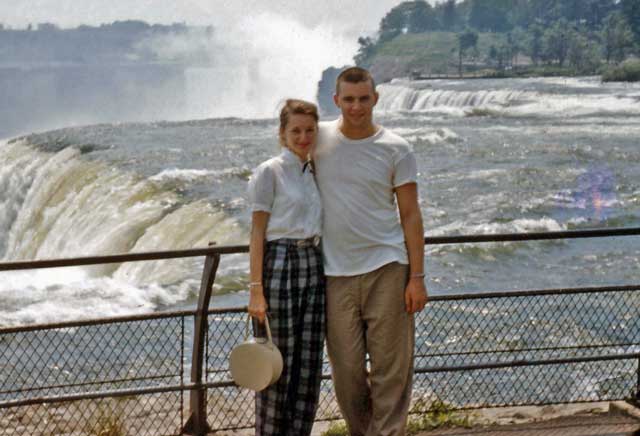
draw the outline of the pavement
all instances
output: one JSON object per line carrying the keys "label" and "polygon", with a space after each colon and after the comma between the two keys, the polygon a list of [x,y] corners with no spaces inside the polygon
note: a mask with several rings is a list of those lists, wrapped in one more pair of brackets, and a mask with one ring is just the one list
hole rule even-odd
{"label": "pavement", "polygon": [[[418,433],[414,436],[640,436],[640,409],[622,401],[540,406],[528,406],[481,409],[465,412],[459,412],[461,416],[468,416],[471,428],[458,427],[450,428],[445,427]],[[212,436],[247,436],[255,434],[253,428],[235,431],[211,433]],[[330,422],[316,422],[313,429],[312,436],[320,436],[328,427]]]}
{"label": "pavement", "polygon": [[[542,406],[530,406],[482,409],[460,413],[468,416],[472,428],[439,428],[434,430],[420,432],[416,436],[588,436],[640,436],[640,409],[622,401]],[[320,436],[330,423],[319,422],[314,425],[313,436]]]}
{"label": "pavement", "polygon": [[471,428],[445,428],[419,433],[419,436],[486,436],[490,435],[501,436],[625,436],[640,435],[640,410],[625,402],[618,402],[575,405],[535,407],[500,409],[488,409],[479,415],[489,420],[494,419],[494,423],[475,425]]}
{"label": "pavement", "polygon": [[640,435],[640,420],[623,416],[603,416],[580,415],[572,417],[557,418],[545,421],[526,424],[499,425],[467,429],[454,428],[450,429],[440,429],[432,431],[419,433],[420,436],[485,436],[489,435],[504,436],[623,436]]}

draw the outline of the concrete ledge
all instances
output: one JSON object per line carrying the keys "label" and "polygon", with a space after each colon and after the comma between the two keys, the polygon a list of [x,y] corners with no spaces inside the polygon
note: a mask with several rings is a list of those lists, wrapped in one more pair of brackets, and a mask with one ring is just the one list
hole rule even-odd
{"label": "concrete ledge", "polygon": [[[461,411],[460,414],[468,416],[472,429],[460,429],[456,432],[446,428],[417,434],[425,436],[444,434],[448,431],[460,436],[485,431],[484,435],[491,434],[488,429],[493,429],[497,432],[497,428],[503,428],[500,432],[507,436],[511,434],[505,429],[517,426],[523,430],[513,430],[513,434],[518,436],[528,434],[537,436],[541,434],[556,436],[564,433],[559,430],[551,433],[543,429],[536,433],[526,433],[524,429],[528,427],[558,420],[564,420],[570,424],[576,420],[585,419],[589,422],[599,416],[605,423],[608,416],[630,418],[640,421],[640,409],[624,401],[615,402],[602,402],[563,404],[542,406],[523,406],[501,407]],[[225,431],[211,434],[217,436],[252,436],[255,431],[251,429],[232,431]],[[330,426],[331,422],[315,422],[311,436],[319,436]]]}
{"label": "concrete ledge", "polygon": [[476,419],[471,418],[472,424],[493,425],[522,424],[550,420],[558,418],[579,415],[583,415],[606,414],[609,410],[609,402],[595,402],[593,403],[581,403],[563,404],[540,406],[523,406],[501,407],[473,410],[472,412]]}
{"label": "concrete ledge", "polygon": [[609,414],[616,415],[621,415],[631,417],[640,420],[640,409],[629,403],[625,401],[616,401],[609,404]]}

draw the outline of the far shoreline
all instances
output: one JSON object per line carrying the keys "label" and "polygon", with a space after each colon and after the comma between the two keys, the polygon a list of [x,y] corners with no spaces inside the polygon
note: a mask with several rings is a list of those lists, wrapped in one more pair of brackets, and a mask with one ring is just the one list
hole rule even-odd
{"label": "far shoreline", "polygon": [[[505,70],[485,69],[474,72],[466,72],[461,75],[457,74],[423,74],[419,72],[414,72],[409,74],[408,78],[413,81],[426,80],[457,80],[480,79],[527,79],[553,77],[586,78],[599,77],[602,83],[613,82],[623,82],[634,83],[640,81],[640,60],[630,60],[618,66],[612,66],[608,69],[604,71],[595,71],[588,73],[582,72],[578,73],[570,69],[556,68],[551,67],[521,68],[516,67],[510,70]],[[391,81],[386,81],[382,83],[388,83]]]}

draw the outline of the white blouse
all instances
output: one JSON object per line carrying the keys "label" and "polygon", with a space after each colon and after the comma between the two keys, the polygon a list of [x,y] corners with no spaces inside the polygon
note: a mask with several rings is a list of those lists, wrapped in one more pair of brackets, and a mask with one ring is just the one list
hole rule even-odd
{"label": "white blouse", "polygon": [[249,181],[248,190],[251,212],[262,211],[270,213],[266,234],[267,242],[282,238],[297,239],[303,239],[321,235],[321,221],[322,211],[320,197],[310,165],[306,165],[292,152],[288,149],[284,148],[281,154],[260,164],[254,171]]}

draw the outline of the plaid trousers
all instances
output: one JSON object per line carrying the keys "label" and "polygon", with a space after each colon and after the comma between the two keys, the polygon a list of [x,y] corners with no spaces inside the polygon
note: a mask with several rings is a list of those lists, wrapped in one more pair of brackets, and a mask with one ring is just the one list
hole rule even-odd
{"label": "plaid trousers", "polygon": [[318,246],[298,247],[293,240],[281,239],[267,243],[264,256],[263,283],[273,341],[283,355],[283,371],[279,380],[264,390],[256,393],[256,435],[305,436],[311,434],[319,399],[325,331],[325,279],[321,251]]}

